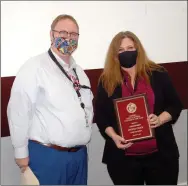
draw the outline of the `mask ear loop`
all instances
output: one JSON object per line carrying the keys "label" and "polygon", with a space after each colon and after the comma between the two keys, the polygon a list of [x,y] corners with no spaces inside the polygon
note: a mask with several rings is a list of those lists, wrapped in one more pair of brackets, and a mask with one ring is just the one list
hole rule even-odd
{"label": "mask ear loop", "polygon": [[54,36],[54,32],[52,30],[52,34],[53,40],[51,40],[51,47],[54,43],[55,37]]}

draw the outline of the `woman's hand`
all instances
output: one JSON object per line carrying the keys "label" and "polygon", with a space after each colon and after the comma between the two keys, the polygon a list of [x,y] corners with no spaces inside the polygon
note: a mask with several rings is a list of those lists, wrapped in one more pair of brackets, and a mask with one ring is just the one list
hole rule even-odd
{"label": "woman's hand", "polygon": [[150,114],[148,117],[148,121],[151,127],[151,128],[155,128],[161,126],[162,124],[161,120],[160,120],[159,116],[157,116],[154,114]]}
{"label": "woman's hand", "polygon": [[125,150],[125,149],[130,147],[133,143],[131,142],[126,143],[125,139],[120,136],[116,134],[115,133],[112,137],[113,140],[117,147],[117,148]]}
{"label": "woman's hand", "polygon": [[126,140],[120,136],[114,131],[113,127],[107,127],[105,131],[108,136],[113,139],[114,143],[116,144],[117,148],[125,150],[125,149],[129,147],[134,143],[128,142],[130,143],[126,143]]}

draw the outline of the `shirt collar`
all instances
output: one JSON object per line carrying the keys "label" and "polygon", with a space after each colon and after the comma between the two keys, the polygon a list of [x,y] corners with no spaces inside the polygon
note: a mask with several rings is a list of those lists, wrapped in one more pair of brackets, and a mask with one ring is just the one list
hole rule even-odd
{"label": "shirt collar", "polygon": [[70,69],[76,68],[76,63],[73,57],[71,55],[70,60],[70,64],[65,63],[65,61],[56,54],[52,49],[51,47],[51,51],[57,60],[61,65],[62,67],[63,65],[63,68],[67,71],[72,70]]}

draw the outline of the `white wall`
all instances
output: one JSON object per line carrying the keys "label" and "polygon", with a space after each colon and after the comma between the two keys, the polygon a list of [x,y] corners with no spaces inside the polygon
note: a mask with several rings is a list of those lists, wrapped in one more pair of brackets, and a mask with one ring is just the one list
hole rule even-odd
{"label": "white wall", "polygon": [[50,1],[14,1],[1,1],[1,32],[2,60],[1,58],[2,67],[1,76],[6,76],[15,75],[22,64],[30,57],[48,50],[50,43],[49,35],[51,22],[57,15],[66,13],[74,16],[77,20],[80,26],[80,34],[79,47],[74,56],[79,64],[85,69],[102,68],[107,49],[112,38],[117,32],[124,30],[129,30],[135,32],[141,40],[147,51],[149,56],[158,63],[181,61],[187,60],[187,10],[186,1],[174,1],[168,2],[156,1],[152,2],[148,1],[118,1],[105,1],[101,2],[97,1],[58,1],[54,2]]}
{"label": "white wall", "polygon": [[[10,2],[1,1],[1,52],[2,56],[1,61],[1,76],[14,76],[20,67],[28,58],[48,50],[50,43],[49,35],[51,22],[57,15],[66,13],[74,16],[77,20],[80,26],[80,34],[79,47],[74,55],[77,62],[85,69],[102,68],[107,49],[113,36],[120,31],[127,30],[133,31],[141,40],[150,58],[154,60],[158,63],[182,61],[187,61],[187,8],[186,1],[169,1],[171,2],[156,1],[152,2],[148,1],[143,1],[139,2],[135,1],[105,1],[107,2],[93,1],[88,2],[82,1],[48,1],[44,2],[36,1],[20,1]],[[105,165],[101,163],[104,141],[100,135],[96,126],[93,127],[93,137],[89,149],[89,185],[107,185],[112,183],[107,173]],[[11,144],[10,137],[1,138],[1,184],[5,185],[10,184],[14,185],[19,184],[19,170],[14,163],[13,156],[13,152]],[[187,110],[184,110],[182,113],[178,122],[174,129],[176,137],[180,150],[180,170],[179,183],[187,182]]]}

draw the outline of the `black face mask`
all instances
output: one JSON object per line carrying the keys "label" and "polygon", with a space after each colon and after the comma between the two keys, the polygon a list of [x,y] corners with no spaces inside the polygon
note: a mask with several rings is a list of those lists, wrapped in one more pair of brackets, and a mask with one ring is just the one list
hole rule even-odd
{"label": "black face mask", "polygon": [[136,50],[134,51],[126,51],[121,53],[120,52],[118,56],[120,64],[122,67],[129,68],[133,67],[136,63],[137,56],[137,52]]}

